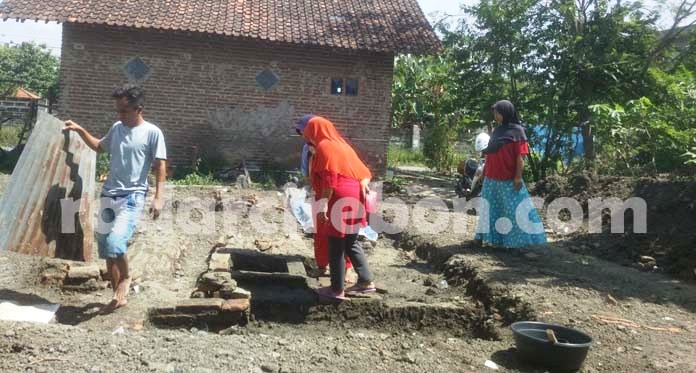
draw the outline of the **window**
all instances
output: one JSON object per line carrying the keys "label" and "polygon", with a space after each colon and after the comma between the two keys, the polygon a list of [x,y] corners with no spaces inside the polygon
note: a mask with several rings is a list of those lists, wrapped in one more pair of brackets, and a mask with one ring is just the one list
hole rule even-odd
{"label": "window", "polygon": [[270,90],[278,84],[280,80],[277,75],[268,69],[265,69],[256,76],[256,82],[263,90],[268,91]]}
{"label": "window", "polygon": [[128,61],[125,67],[127,78],[132,82],[140,82],[144,81],[148,79],[151,73],[151,68],[139,57],[135,57]]}
{"label": "window", "polygon": [[347,81],[346,79],[345,91],[347,96],[357,96],[358,94],[358,80],[354,79],[348,79]]}
{"label": "window", "polygon": [[358,96],[358,79],[353,79],[333,78],[331,81],[331,95],[337,95]]}
{"label": "window", "polygon": [[342,95],[344,90],[343,89],[343,79],[338,78],[340,79],[332,79],[331,82],[331,94],[334,95]]}

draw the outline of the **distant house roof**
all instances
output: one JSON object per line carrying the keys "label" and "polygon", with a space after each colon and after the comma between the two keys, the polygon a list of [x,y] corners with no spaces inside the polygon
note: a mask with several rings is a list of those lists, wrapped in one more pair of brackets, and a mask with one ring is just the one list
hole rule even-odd
{"label": "distant house roof", "polygon": [[16,98],[37,100],[41,98],[41,97],[27,90],[22,88],[18,88],[18,89],[14,96]]}
{"label": "distant house roof", "polygon": [[186,31],[290,43],[382,52],[425,54],[435,53],[441,50],[441,43],[425,17],[416,0],[110,0],[5,0],[0,3],[0,19],[22,19],[119,26],[135,28]]}

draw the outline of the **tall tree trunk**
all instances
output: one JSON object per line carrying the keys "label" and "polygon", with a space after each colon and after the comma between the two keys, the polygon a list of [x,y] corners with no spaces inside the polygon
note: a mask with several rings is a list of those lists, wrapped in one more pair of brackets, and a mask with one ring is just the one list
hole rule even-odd
{"label": "tall tree trunk", "polygon": [[594,140],[591,119],[591,115],[588,110],[587,112],[583,111],[581,118],[582,120],[580,125],[581,127],[583,140],[584,156],[587,161],[585,167],[587,169],[591,169],[595,159],[595,153]]}

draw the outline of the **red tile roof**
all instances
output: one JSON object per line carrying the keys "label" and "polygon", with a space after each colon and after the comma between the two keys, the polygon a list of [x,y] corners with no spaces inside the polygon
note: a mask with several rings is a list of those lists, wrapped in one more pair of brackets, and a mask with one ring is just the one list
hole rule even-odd
{"label": "red tile roof", "polygon": [[22,88],[18,88],[16,93],[14,94],[15,98],[28,99],[37,100],[35,99],[40,99],[41,97],[27,90]]}
{"label": "red tile roof", "polygon": [[416,0],[109,0],[5,0],[0,3],[0,18],[23,19],[120,26],[196,32],[291,43],[383,52],[426,54],[438,52],[441,48],[441,43],[423,14]]}

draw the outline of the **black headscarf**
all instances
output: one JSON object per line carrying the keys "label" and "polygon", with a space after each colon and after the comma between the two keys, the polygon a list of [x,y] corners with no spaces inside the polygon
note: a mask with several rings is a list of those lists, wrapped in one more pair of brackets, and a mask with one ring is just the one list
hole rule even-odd
{"label": "black headscarf", "polygon": [[510,101],[502,100],[493,105],[492,109],[503,117],[502,123],[493,130],[488,146],[483,152],[488,154],[496,152],[506,144],[517,142],[527,141],[524,127],[521,123],[519,116],[514,106]]}

